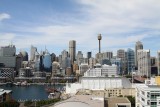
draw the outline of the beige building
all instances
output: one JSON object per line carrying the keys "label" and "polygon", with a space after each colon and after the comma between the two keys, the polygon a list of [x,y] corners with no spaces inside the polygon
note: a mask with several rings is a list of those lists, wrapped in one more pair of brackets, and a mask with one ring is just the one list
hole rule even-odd
{"label": "beige building", "polygon": [[131,107],[131,104],[129,100],[127,99],[129,98],[121,97],[112,97],[108,99],[108,106],[106,107]]}
{"label": "beige building", "polygon": [[138,41],[137,40],[135,47],[135,66],[138,67],[138,52],[137,54],[138,50],[139,50],[143,49],[143,45],[142,42]]}
{"label": "beige building", "polygon": [[135,96],[135,89],[133,88],[115,88],[113,89],[109,89],[105,90],[106,92],[106,96],[108,93],[108,97],[122,96]]}
{"label": "beige building", "polygon": [[91,95],[77,95],[73,96],[68,99],[57,103],[52,106],[49,107],[104,107],[104,98],[103,97],[99,97]]}
{"label": "beige building", "polygon": [[135,96],[135,88],[109,88],[111,89],[101,90],[80,90],[75,94],[78,95],[91,95],[100,96],[104,96],[106,98],[110,97],[114,97],[123,96],[121,97],[128,96]]}
{"label": "beige building", "polygon": [[60,68],[60,64],[58,62],[54,61],[52,64],[52,76],[53,78],[55,74],[56,75]]}
{"label": "beige building", "polygon": [[138,69],[138,74],[141,76],[145,76],[150,77],[151,75],[151,70],[150,55],[150,50],[138,50],[137,53]]}

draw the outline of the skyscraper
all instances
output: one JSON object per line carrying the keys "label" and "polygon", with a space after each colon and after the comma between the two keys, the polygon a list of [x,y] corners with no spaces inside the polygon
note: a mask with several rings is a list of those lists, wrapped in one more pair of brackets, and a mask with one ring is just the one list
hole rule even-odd
{"label": "skyscraper", "polygon": [[51,56],[51,62],[56,61],[56,57],[55,53],[52,53]]}
{"label": "skyscraper", "polygon": [[128,73],[129,75],[132,71],[135,63],[134,54],[134,50],[133,50],[129,48],[127,51],[127,63]]}
{"label": "skyscraper", "polygon": [[109,59],[109,61],[112,57],[113,59],[113,52],[104,52],[103,55],[103,59]]}
{"label": "skyscraper", "polygon": [[51,70],[51,65],[52,67],[51,62],[52,64],[51,60],[51,56],[47,50],[46,50],[44,55],[43,56],[43,64],[44,70],[50,72]]}
{"label": "skyscraper", "polygon": [[135,50],[135,65],[138,69],[138,67],[137,54],[137,50],[142,49],[143,49],[143,45],[139,40],[137,43],[136,41]]}
{"label": "skyscraper", "polygon": [[64,49],[61,53],[62,57],[61,67],[64,69],[66,69],[67,65],[68,52],[65,50]]}
{"label": "skyscraper", "polygon": [[87,57],[89,61],[89,58],[93,57],[92,56],[92,52],[87,52]]}
{"label": "skyscraper", "polygon": [[121,58],[122,64],[122,73],[125,73],[126,72],[127,64],[127,60],[126,55],[127,55],[124,49],[120,49],[118,50],[117,51],[117,58]]}
{"label": "skyscraper", "polygon": [[76,60],[78,65],[81,65],[79,64],[83,63],[84,59],[83,61],[83,55],[82,51],[78,51]]}
{"label": "skyscraper", "polygon": [[0,63],[2,63],[6,66],[4,67],[10,67],[15,68],[16,64],[16,55],[15,57],[16,51],[16,47],[13,45],[8,45],[10,46],[0,47]]}
{"label": "skyscraper", "polygon": [[28,61],[28,53],[25,51],[21,51],[20,54],[22,55],[23,59],[23,61]]}
{"label": "skyscraper", "polygon": [[138,69],[138,71],[139,75],[144,76],[150,77],[151,75],[151,69],[150,54],[150,50],[138,50],[137,53]]}
{"label": "skyscraper", "polygon": [[69,53],[71,60],[71,64],[73,64],[75,60],[76,50],[76,41],[75,40],[71,40],[70,42],[69,40]]}
{"label": "skyscraper", "polygon": [[117,51],[117,56],[119,59],[120,57],[122,61],[125,61],[125,50],[124,49],[120,49],[118,50]]}
{"label": "skyscraper", "polygon": [[37,50],[37,48],[31,45],[30,56],[30,60],[33,61],[34,61],[35,57],[35,54]]}

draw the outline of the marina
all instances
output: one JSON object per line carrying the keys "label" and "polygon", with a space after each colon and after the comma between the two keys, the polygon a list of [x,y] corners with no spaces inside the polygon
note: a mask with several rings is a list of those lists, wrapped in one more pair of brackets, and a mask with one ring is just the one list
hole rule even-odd
{"label": "marina", "polygon": [[50,93],[47,92],[46,89],[52,89],[54,88],[58,90],[63,90],[63,89],[65,85],[60,84],[50,85],[35,85],[31,84],[28,86],[20,86],[12,85],[14,86],[9,86],[5,84],[6,85],[1,85],[0,87],[1,89],[12,90],[12,98],[20,102],[26,101],[29,100],[35,101],[48,99],[48,97]]}

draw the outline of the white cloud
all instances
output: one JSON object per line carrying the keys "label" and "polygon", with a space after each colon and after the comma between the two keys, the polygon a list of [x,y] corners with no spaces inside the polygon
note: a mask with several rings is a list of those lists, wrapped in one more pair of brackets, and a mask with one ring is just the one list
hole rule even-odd
{"label": "white cloud", "polygon": [[[66,19],[63,26],[63,22],[59,25],[51,23],[47,25],[43,26],[39,26],[30,28],[20,27],[19,31],[29,32],[23,38],[18,38],[21,34],[16,34],[16,37],[13,38],[17,47],[24,48],[28,47],[32,44],[37,45],[41,44],[53,46],[55,48],[61,46],[66,46],[68,49],[68,41],[72,39],[77,40],[77,49],[85,51],[98,51],[98,47],[97,34],[102,32],[102,50],[104,51],[109,49],[113,49],[115,50],[119,48],[134,46],[134,43],[139,40],[142,41],[152,37],[157,36],[160,32],[154,35],[155,32],[160,30],[160,12],[158,12],[160,9],[160,1],[156,0],[118,0],[78,0],[75,2],[81,5],[80,12],[83,13],[85,18],[78,18],[73,15],[67,15]],[[74,23],[67,23],[67,19],[72,19]],[[60,22],[60,20],[53,18],[54,22]],[[6,16],[2,19],[0,15],[0,20],[7,18]],[[45,15],[45,20],[47,19],[46,17],[51,17]],[[36,32],[38,34],[35,36]],[[25,43],[22,41],[25,40]]]}
{"label": "white cloud", "polygon": [[15,34],[11,33],[0,33],[0,46],[4,46],[9,45],[12,41],[12,39],[13,41],[16,36]]}
{"label": "white cloud", "polygon": [[0,21],[4,20],[5,19],[10,19],[10,15],[6,13],[0,13]]}

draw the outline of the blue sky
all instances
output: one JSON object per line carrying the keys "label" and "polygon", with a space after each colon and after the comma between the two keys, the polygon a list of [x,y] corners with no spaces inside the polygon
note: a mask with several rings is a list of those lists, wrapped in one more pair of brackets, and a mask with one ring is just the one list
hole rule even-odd
{"label": "blue sky", "polygon": [[117,49],[125,49],[130,48],[134,49],[135,42],[139,40],[144,44],[144,49],[151,49],[151,56],[156,56],[156,51],[160,49],[160,11],[160,0],[0,0],[0,46],[8,45],[12,41],[16,46],[18,52],[21,50],[25,50],[29,52],[31,44],[37,47],[39,51],[44,50],[45,46],[46,46],[50,53],[54,52],[58,55],[64,49],[68,50],[68,44],[69,40],[77,40],[77,51],[82,50],[84,54],[88,51],[92,51],[94,53],[98,52],[98,47],[97,34],[102,33],[102,51],[112,51],[116,54]]}

